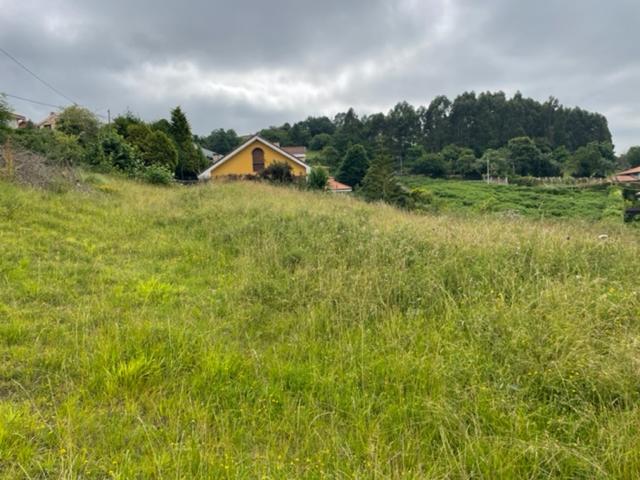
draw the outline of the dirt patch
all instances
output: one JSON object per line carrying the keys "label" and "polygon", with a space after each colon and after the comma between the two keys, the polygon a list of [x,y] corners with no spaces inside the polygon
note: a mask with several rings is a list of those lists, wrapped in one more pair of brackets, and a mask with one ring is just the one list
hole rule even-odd
{"label": "dirt patch", "polygon": [[80,187],[81,183],[71,167],[53,163],[44,156],[13,146],[6,145],[0,148],[0,178],[24,185],[40,188],[58,190],[66,190]]}

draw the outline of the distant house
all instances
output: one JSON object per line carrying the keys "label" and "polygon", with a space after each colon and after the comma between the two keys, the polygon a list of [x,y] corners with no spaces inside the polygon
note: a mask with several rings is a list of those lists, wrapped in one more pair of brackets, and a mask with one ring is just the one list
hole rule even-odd
{"label": "distant house", "polygon": [[333,177],[329,177],[327,184],[326,190],[333,193],[350,193],[353,189],[349,186],[338,181]]}
{"label": "distant house", "polygon": [[201,146],[198,146],[202,152],[205,157],[209,160],[212,165],[224,157],[224,155],[219,154],[215,152],[205,148]]}
{"label": "distant house", "polygon": [[304,146],[288,146],[284,147],[281,147],[284,151],[292,155],[302,161],[306,161],[306,147]]}
{"label": "distant house", "polygon": [[52,130],[56,128],[56,124],[58,120],[59,116],[59,114],[55,112],[51,112],[46,118],[37,124],[38,129],[39,128],[48,129]]}
{"label": "distant house", "polygon": [[28,124],[28,120],[26,116],[21,115],[13,113],[10,113],[10,117],[8,125],[10,128],[17,129],[22,128],[26,128]]}
{"label": "distant house", "polygon": [[638,166],[633,168],[620,172],[614,175],[613,179],[617,182],[622,183],[631,183],[640,182],[640,166]]}
{"label": "distant house", "polygon": [[207,180],[212,178],[249,176],[259,174],[270,165],[277,162],[285,163],[291,167],[294,176],[306,176],[311,169],[307,164],[278,146],[257,135],[250,138],[237,148],[219,160],[204,171],[198,176],[198,180]]}

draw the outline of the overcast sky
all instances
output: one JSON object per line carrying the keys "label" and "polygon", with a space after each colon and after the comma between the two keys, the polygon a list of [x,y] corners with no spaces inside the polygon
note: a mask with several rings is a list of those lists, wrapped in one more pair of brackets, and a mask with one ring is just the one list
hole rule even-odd
{"label": "overcast sky", "polygon": [[[113,115],[130,109],[148,121],[168,116],[169,110],[179,104],[186,111],[195,133],[205,134],[218,127],[231,128],[246,134],[270,125],[301,120],[310,115],[332,115],[353,105],[360,114],[387,110],[400,100],[426,105],[436,95],[445,94],[452,98],[466,90],[520,92],[542,101],[555,95],[563,104],[600,112],[607,115],[618,153],[640,142],[640,0],[269,0],[200,0],[179,2],[163,0],[47,0],[0,0],[0,46],[70,98],[104,116],[109,107]],[[66,100],[38,82],[8,58],[0,54],[0,91],[63,106]],[[52,109],[9,98],[14,109],[38,121]]]}

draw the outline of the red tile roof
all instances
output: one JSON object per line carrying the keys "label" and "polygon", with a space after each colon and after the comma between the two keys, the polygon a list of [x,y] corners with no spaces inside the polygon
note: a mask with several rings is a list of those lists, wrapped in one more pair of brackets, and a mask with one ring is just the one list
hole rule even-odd
{"label": "red tile roof", "polygon": [[614,180],[618,182],[626,183],[629,182],[640,182],[640,178],[634,177],[636,176],[619,174],[614,176]]}
{"label": "red tile roof", "polygon": [[613,176],[613,180],[617,182],[625,183],[632,182],[640,182],[640,165],[617,173]]}
{"label": "red tile roof", "polygon": [[329,191],[336,192],[350,192],[352,191],[352,187],[337,181],[334,177],[329,177],[327,184],[327,188]]}
{"label": "red tile roof", "polygon": [[304,146],[287,146],[285,147],[279,147],[283,150],[288,153],[292,155],[305,155],[306,153],[306,147]]}
{"label": "red tile roof", "polygon": [[618,173],[617,175],[623,175],[636,174],[640,174],[640,166],[638,166]]}

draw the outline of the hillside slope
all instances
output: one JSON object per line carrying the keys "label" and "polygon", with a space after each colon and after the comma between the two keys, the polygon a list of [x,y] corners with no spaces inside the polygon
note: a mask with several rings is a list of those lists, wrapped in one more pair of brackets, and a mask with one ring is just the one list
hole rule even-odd
{"label": "hillside slope", "polygon": [[63,478],[400,478],[637,478],[640,468],[640,307],[638,292],[640,250],[636,233],[623,227],[606,227],[484,218],[474,220],[410,215],[382,206],[253,184],[162,189],[114,180],[92,192],[46,193],[0,184],[0,476]]}

